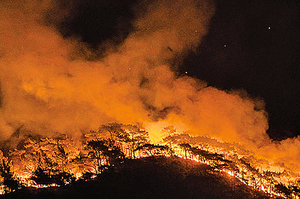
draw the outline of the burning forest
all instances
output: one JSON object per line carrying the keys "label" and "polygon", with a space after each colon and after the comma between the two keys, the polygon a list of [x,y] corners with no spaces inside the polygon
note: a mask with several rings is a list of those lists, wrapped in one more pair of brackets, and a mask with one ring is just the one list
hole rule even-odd
{"label": "burning forest", "polygon": [[138,125],[127,125],[116,123],[110,123],[101,126],[97,130],[84,133],[80,139],[75,140],[62,134],[58,134],[53,138],[39,136],[41,135],[24,134],[22,140],[16,149],[8,151],[6,155],[1,154],[1,186],[2,194],[9,193],[23,187],[45,188],[65,186],[80,180],[90,180],[99,176],[108,169],[114,168],[123,163],[127,159],[140,159],[150,157],[160,157],[179,158],[207,165],[212,168],[212,171],[234,177],[252,189],[265,192],[269,197],[295,198],[299,197],[299,176],[291,170],[277,166],[276,170],[270,169],[261,169],[265,167],[272,168],[273,165],[264,160],[254,159],[253,152],[243,149],[240,145],[221,142],[214,139],[199,136],[195,137],[185,133],[177,133],[175,128],[171,126],[166,127],[161,130],[166,135],[161,143],[157,144],[150,143],[149,134]]}
{"label": "burning forest", "polygon": [[253,189],[265,192],[269,197],[300,198],[300,136],[279,141],[273,141],[268,135],[268,117],[263,100],[252,97],[244,91],[238,90],[225,91],[215,88],[200,80],[177,72],[179,65],[185,56],[197,47],[208,32],[210,21],[215,12],[215,4],[208,0],[185,0],[143,1],[138,3],[132,9],[135,14],[130,26],[132,30],[119,41],[111,40],[92,48],[75,36],[70,38],[62,34],[61,23],[72,19],[71,12],[79,12],[74,4],[79,2],[71,0],[64,2],[57,0],[5,0],[0,2],[0,135],[1,142],[0,163],[0,194],[8,194],[24,187],[44,188],[65,186],[79,180],[96,178],[106,170],[113,168],[128,159],[137,159],[160,156],[185,159],[210,166],[213,171],[231,176]]}

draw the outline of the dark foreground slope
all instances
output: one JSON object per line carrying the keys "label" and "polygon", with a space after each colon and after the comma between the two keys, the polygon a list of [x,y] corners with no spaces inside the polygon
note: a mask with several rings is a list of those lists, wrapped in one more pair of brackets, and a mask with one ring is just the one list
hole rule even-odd
{"label": "dark foreground slope", "polygon": [[102,174],[96,179],[88,182],[80,181],[68,186],[60,188],[38,189],[26,188],[7,195],[3,198],[29,198],[27,199],[42,198],[44,199],[49,198],[53,199],[60,198],[70,198],[74,199],[79,198],[83,199],[106,198],[171,198],[214,198],[219,199],[246,198],[269,198],[262,193],[254,191],[249,188],[234,178],[224,174],[213,172],[209,166],[194,163],[191,161],[187,161],[176,158],[161,158],[150,158],[135,160],[127,160],[117,168],[108,171]]}

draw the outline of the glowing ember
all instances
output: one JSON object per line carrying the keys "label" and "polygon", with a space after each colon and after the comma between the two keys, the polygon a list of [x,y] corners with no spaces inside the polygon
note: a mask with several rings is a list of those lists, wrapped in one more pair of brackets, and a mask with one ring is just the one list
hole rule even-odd
{"label": "glowing ember", "polygon": [[106,43],[102,58],[94,56],[100,52],[89,51],[82,42],[62,37],[54,27],[65,14],[50,17],[49,21],[44,21],[57,10],[57,5],[52,5],[54,1],[23,1],[17,2],[8,0],[0,3],[0,131],[2,152],[0,154],[0,194],[6,194],[23,186],[39,188],[60,187],[78,180],[92,180],[110,168],[122,163],[125,158],[132,159],[153,156],[179,157],[211,166],[216,171],[238,179],[249,187],[266,192],[271,196],[299,197],[300,171],[300,137],[286,139],[279,142],[272,141],[268,136],[268,120],[263,100],[250,98],[244,91],[224,91],[211,87],[207,83],[189,76],[190,72],[179,76],[174,70],[190,49],[195,49],[207,33],[210,20],[214,14],[214,7],[209,1],[179,0],[152,1],[132,23],[135,31],[128,35],[120,45]]}
{"label": "glowing ember", "polygon": [[[253,157],[249,151],[245,151],[240,145],[233,145],[205,137],[195,137],[185,134],[174,133],[165,137],[160,144],[149,144],[148,133],[134,125],[126,125],[114,123],[101,126],[98,130],[86,133],[81,142],[76,142],[64,136],[63,140],[57,139],[44,138],[37,140],[32,140],[29,137],[24,143],[24,150],[19,151],[17,150],[11,151],[8,158],[2,155],[2,176],[7,179],[3,172],[11,173],[10,178],[16,180],[21,186],[39,188],[58,187],[72,183],[72,176],[74,176],[73,181],[82,179],[89,180],[95,179],[97,175],[116,164],[121,164],[124,158],[143,158],[151,156],[163,156],[170,157],[174,156],[204,164],[211,166],[215,172],[225,172],[229,177],[233,177],[256,190],[262,191],[270,195],[280,197],[299,196],[299,187],[300,175],[285,167],[276,166],[269,162],[265,161],[261,162]],[[7,193],[17,188],[8,187],[3,184],[1,187],[1,194]],[[76,155],[67,151],[68,148],[77,149],[74,151]],[[274,171],[261,168],[277,168]],[[33,146],[36,150],[32,151]],[[30,166],[32,163],[35,167]],[[31,153],[35,154],[33,157]]]}

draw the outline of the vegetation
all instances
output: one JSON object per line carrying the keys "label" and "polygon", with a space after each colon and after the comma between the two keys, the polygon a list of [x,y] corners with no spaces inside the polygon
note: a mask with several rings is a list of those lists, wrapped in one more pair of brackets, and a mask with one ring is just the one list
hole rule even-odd
{"label": "vegetation", "polygon": [[4,193],[8,193],[11,190],[15,190],[19,187],[19,183],[17,179],[15,179],[11,170],[11,161],[8,161],[6,157],[4,157],[2,152],[0,150],[0,169],[1,181],[3,185],[4,189]]}
{"label": "vegetation", "polygon": [[17,192],[9,194],[6,198],[20,198],[25,199],[44,198],[68,198],[72,199],[87,198],[91,199],[102,198],[170,198],[174,199],[185,198],[191,198],[230,199],[234,198],[245,199],[258,199],[269,198],[265,193],[255,191],[245,185],[234,178],[230,178],[212,170],[210,166],[195,163],[195,162],[174,157],[172,158],[165,158],[161,156],[156,157],[139,159],[127,159],[114,170],[108,170],[93,180],[89,181],[80,180],[68,186],[59,188],[43,189],[33,192],[29,189],[23,189]]}
{"label": "vegetation", "polygon": [[[51,138],[45,137],[35,137],[31,136],[25,137],[17,149],[8,151],[6,156],[0,151],[0,181],[3,195],[22,187],[33,187],[37,188],[54,187],[59,187],[64,190],[62,187],[67,186],[76,187],[76,184],[96,178],[97,183],[101,184],[108,172],[113,180],[121,180],[123,176],[118,179],[114,175],[120,171],[124,172],[123,168],[129,169],[128,165],[132,166],[131,170],[134,179],[136,174],[134,169],[135,165],[131,165],[129,161],[138,162],[138,165],[144,163],[132,160],[151,157],[172,157],[172,165],[170,165],[167,159],[161,161],[159,166],[165,172],[158,175],[163,176],[167,173],[175,171],[174,175],[177,176],[180,172],[178,183],[186,183],[191,186],[187,179],[192,181],[196,179],[201,181],[198,177],[186,175],[192,171],[197,173],[202,171],[191,170],[196,166],[189,167],[186,171],[189,160],[193,160],[198,165],[205,165],[205,172],[215,175],[222,176],[233,177],[232,183],[235,185],[239,184],[248,185],[248,188],[263,191],[270,196],[279,197],[289,196],[293,197],[300,196],[299,185],[299,181],[286,185],[276,179],[283,175],[288,176],[289,172],[276,173],[268,171],[262,173],[250,164],[250,156],[245,155],[239,158],[236,153],[231,152],[237,150],[236,148],[205,139],[192,137],[187,134],[178,134],[173,127],[167,127],[162,130],[165,134],[164,143],[159,145],[149,143],[149,137],[147,132],[137,125],[127,125],[116,123],[112,123],[100,126],[97,130],[84,133],[81,139],[74,140],[64,135],[60,135]],[[178,158],[186,159],[185,167]],[[167,181],[171,176],[165,176]],[[127,163],[125,168],[123,162]],[[184,192],[184,194],[194,194],[190,193]],[[111,180],[109,176],[107,180]],[[123,181],[125,187],[126,182]]]}

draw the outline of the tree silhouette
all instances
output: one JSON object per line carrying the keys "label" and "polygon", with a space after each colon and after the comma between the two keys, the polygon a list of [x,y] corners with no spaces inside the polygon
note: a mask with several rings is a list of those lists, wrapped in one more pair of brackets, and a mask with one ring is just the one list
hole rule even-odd
{"label": "tree silhouette", "polygon": [[99,127],[98,130],[95,135],[96,135],[96,140],[102,139],[107,140],[111,143],[108,144],[113,145],[120,145],[120,142],[124,142],[126,138],[126,134],[122,128],[124,125],[117,123],[108,123],[110,124],[106,124]]}
{"label": "tree silhouette", "polygon": [[107,155],[109,159],[109,162],[111,166],[115,166],[119,164],[125,157],[124,153],[121,151],[120,147],[116,146],[113,146],[113,147],[109,149]]}
{"label": "tree silhouette", "polygon": [[2,151],[0,151],[0,174],[2,178],[3,182],[3,184],[9,188],[8,190],[6,189],[5,188],[5,193],[7,193],[11,191],[16,190],[20,185],[17,179],[14,179],[13,174],[11,171],[11,167],[12,163],[11,161],[7,161],[9,160],[4,156],[3,155]]}
{"label": "tree silhouette", "polygon": [[191,152],[192,148],[190,144],[186,143],[183,143],[178,145],[184,150],[185,155],[185,159],[187,159],[188,153]]}
{"label": "tree silhouette", "polygon": [[92,140],[87,143],[87,146],[91,148],[93,150],[91,151],[90,151],[88,155],[92,158],[96,160],[96,168],[95,166],[96,173],[101,173],[101,168],[103,164],[103,161],[101,160],[105,159],[107,162],[109,152],[108,151],[109,147],[109,142],[104,140]]}
{"label": "tree silhouette", "polygon": [[159,155],[166,155],[169,150],[168,146],[162,145],[149,144],[145,144],[140,146],[135,149],[137,151],[146,151],[144,150],[148,151],[149,154],[150,152],[150,156]]}
{"label": "tree silhouette", "polygon": [[172,145],[173,144],[175,140],[173,136],[176,134],[176,129],[172,126],[166,126],[168,127],[164,127],[162,131],[162,135],[163,134],[167,135],[163,138],[164,141],[168,143],[171,156],[173,156]]}
{"label": "tree silhouette", "polygon": [[131,158],[135,158],[135,150],[137,147],[142,145],[148,142],[148,132],[142,129],[137,125],[128,124],[126,125],[118,123],[110,123],[108,124],[102,125],[95,131],[90,131],[89,133],[85,134],[85,138],[88,142],[94,140],[106,140],[106,145],[108,146],[109,150],[118,151],[124,151],[124,153],[127,149],[127,155],[131,157]]}
{"label": "tree silhouette", "polygon": [[128,144],[129,153],[130,157],[134,159],[135,157],[135,152],[137,148],[147,143],[148,143],[149,137],[148,132],[147,132],[136,125],[123,125],[122,128],[125,133],[122,138],[123,138],[123,141]]}
{"label": "tree silhouette", "polygon": [[57,151],[56,144],[53,139],[46,138],[42,138],[38,140],[30,139],[26,140],[24,145],[25,149],[25,154],[24,156],[27,160],[32,161],[35,163],[35,171],[37,168],[41,168],[44,170],[49,170],[49,173],[53,168],[55,166],[57,166],[56,157],[54,156],[56,156],[55,152]]}

